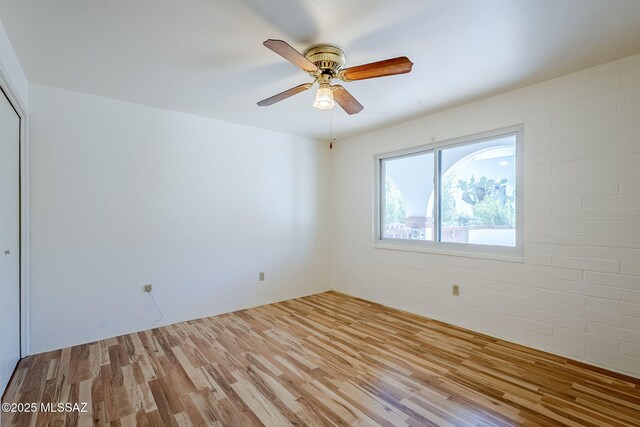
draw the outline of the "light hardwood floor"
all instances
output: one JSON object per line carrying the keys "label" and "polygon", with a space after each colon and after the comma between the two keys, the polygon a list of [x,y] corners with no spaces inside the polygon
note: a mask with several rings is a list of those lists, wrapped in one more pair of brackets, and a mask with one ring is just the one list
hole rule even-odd
{"label": "light hardwood floor", "polygon": [[619,426],[640,425],[640,381],[562,358],[334,292],[326,293],[173,325],[32,356],[22,360],[5,395],[5,402],[87,402],[89,413],[3,413],[2,426],[55,425],[218,425],[247,426],[324,425],[447,426],[560,425]]}

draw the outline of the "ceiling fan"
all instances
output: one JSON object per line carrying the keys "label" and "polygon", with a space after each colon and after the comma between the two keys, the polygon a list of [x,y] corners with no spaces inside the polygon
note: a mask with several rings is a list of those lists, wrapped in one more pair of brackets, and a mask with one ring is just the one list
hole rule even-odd
{"label": "ceiling fan", "polygon": [[345,56],[344,51],[337,47],[325,44],[314,45],[306,51],[304,55],[299,52],[283,40],[268,39],[262,44],[300,68],[311,76],[315,78],[314,82],[299,85],[258,102],[258,106],[268,106],[309,89],[318,81],[319,86],[313,106],[319,109],[332,109],[337,102],[349,115],[359,113],[364,108],[342,85],[331,85],[331,79],[336,78],[346,82],[407,73],[411,71],[413,63],[405,56],[394,58],[353,67],[345,68]]}

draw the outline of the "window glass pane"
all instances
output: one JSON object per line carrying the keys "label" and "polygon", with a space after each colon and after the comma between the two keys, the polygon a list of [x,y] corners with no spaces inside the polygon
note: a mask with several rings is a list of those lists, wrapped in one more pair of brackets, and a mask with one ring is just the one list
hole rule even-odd
{"label": "window glass pane", "polygon": [[508,135],[486,141],[443,149],[441,153],[441,176],[440,181],[441,193],[441,241],[450,242],[507,246],[515,247],[516,202],[515,194],[516,182],[516,135]]}
{"label": "window glass pane", "polygon": [[424,152],[417,154],[394,158],[384,159],[382,166],[383,203],[382,224],[382,238],[391,239],[433,240],[433,225],[434,161],[433,152]]}

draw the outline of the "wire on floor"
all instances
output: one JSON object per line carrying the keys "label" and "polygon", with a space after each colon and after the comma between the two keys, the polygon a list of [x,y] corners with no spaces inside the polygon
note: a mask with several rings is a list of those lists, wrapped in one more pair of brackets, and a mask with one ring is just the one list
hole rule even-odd
{"label": "wire on floor", "polygon": [[156,311],[159,313],[160,317],[153,322],[152,325],[152,326],[156,326],[164,317],[164,316],[161,310],[159,309],[151,290],[148,293],[151,298],[152,301],[154,306],[155,306]]}

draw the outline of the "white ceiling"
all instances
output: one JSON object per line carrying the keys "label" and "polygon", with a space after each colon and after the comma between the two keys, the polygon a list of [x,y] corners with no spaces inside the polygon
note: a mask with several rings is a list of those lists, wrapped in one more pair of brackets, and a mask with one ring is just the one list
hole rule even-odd
{"label": "white ceiling", "polygon": [[315,91],[306,92],[269,107],[258,107],[255,102],[311,79],[307,75],[262,45],[267,38],[283,39],[302,52],[311,44],[322,42],[335,44],[347,50],[347,67],[406,54],[415,64],[410,74],[343,84],[366,107],[359,115],[347,116],[341,109],[336,112],[337,137],[341,139],[485,96],[555,77],[640,52],[640,0],[366,0],[0,0],[0,15],[29,81],[310,137],[328,139],[332,113],[311,108]]}

